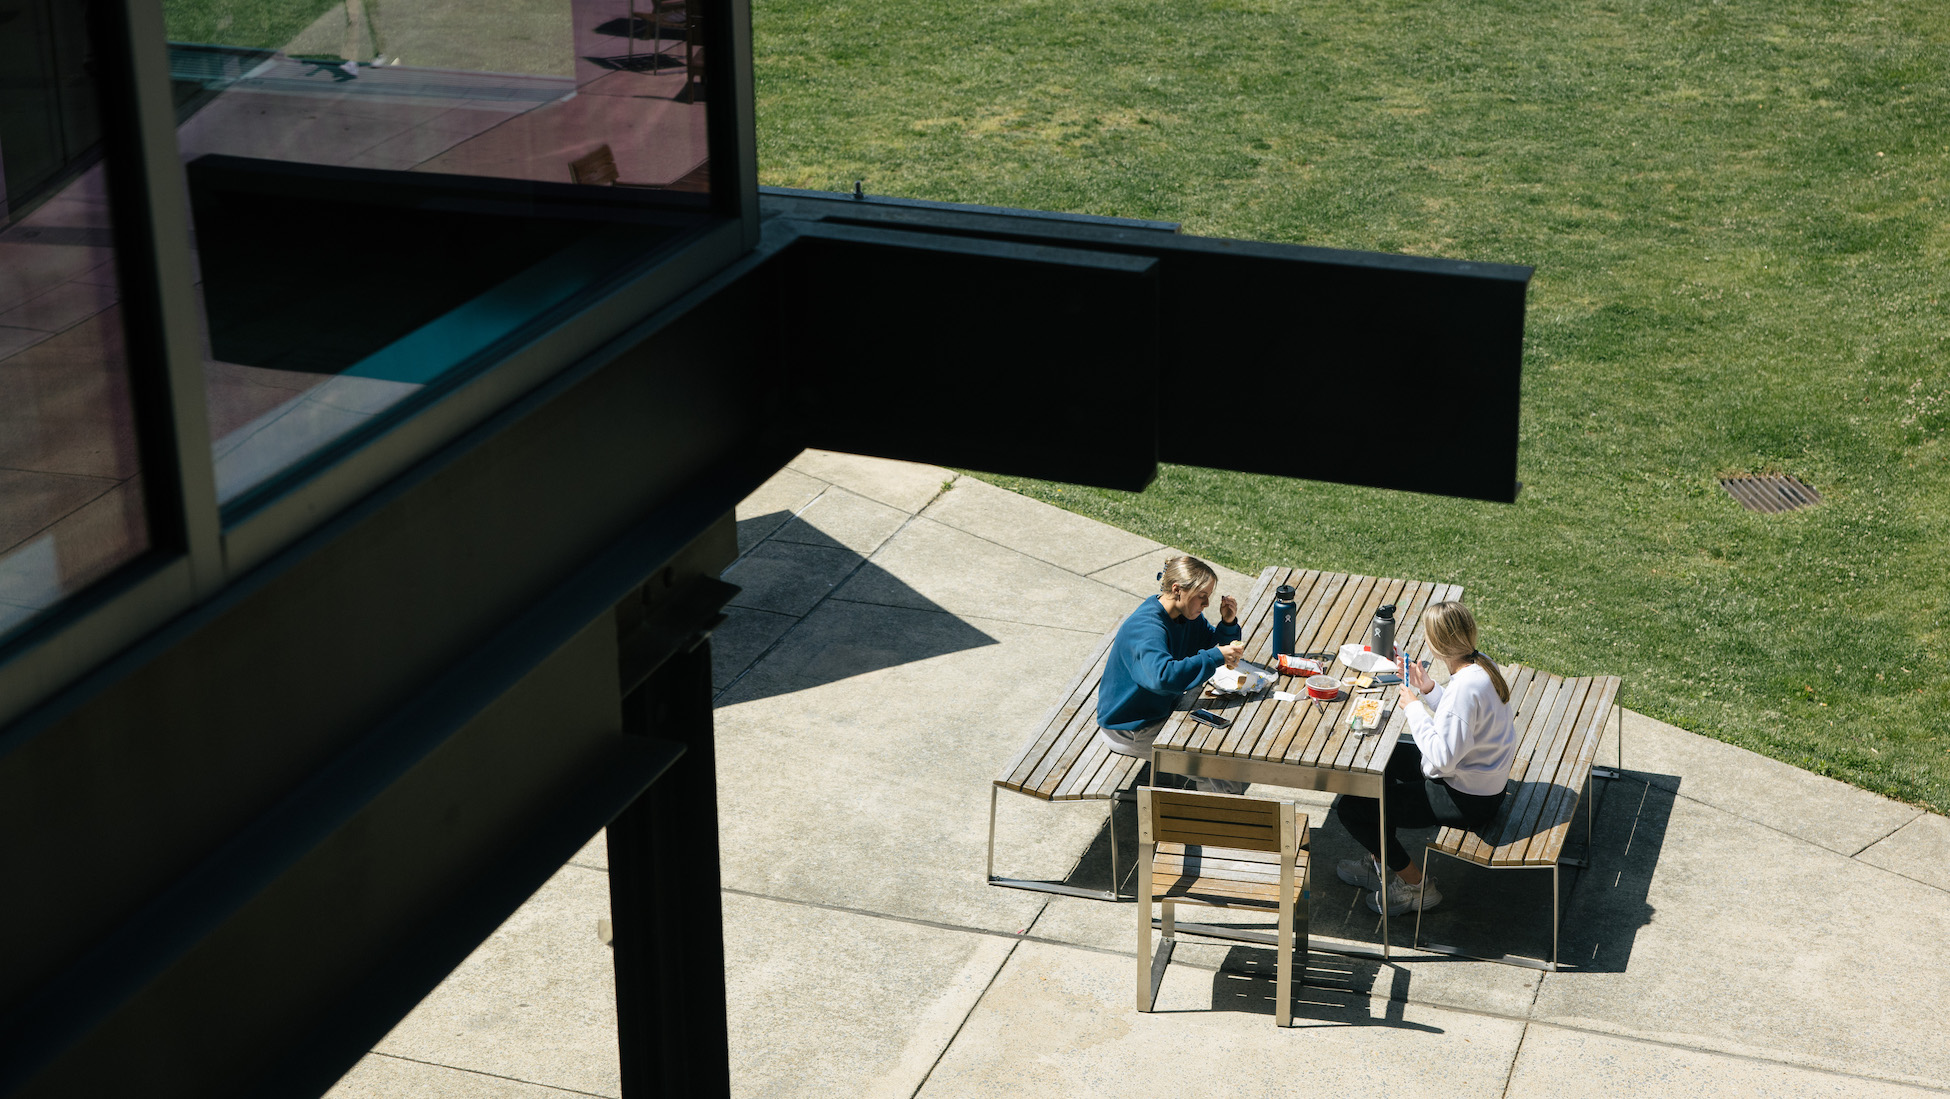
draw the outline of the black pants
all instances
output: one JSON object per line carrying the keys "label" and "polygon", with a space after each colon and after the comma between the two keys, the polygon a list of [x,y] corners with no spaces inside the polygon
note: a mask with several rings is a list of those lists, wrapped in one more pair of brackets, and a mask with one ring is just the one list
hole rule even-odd
{"label": "black pants", "polygon": [[[1407,742],[1398,744],[1383,775],[1388,827],[1386,868],[1395,873],[1410,865],[1411,857],[1396,838],[1396,828],[1425,828],[1437,824],[1473,830],[1488,823],[1496,814],[1506,793],[1476,795],[1454,790],[1443,781],[1425,778],[1421,770],[1422,754],[1416,745]],[[1335,807],[1337,817],[1361,846],[1374,855],[1381,854],[1377,850],[1380,802],[1373,798],[1342,796]]]}

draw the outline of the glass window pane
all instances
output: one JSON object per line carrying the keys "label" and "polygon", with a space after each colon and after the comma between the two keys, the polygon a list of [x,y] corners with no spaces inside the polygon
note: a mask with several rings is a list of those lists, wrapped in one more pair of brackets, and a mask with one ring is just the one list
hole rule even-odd
{"label": "glass window pane", "polygon": [[323,447],[379,420],[545,312],[696,230],[709,216],[701,0],[487,0],[458,6],[445,0],[164,0],[182,153],[187,163],[209,344],[209,407],[219,498],[230,504]]}
{"label": "glass window pane", "polygon": [[143,552],[150,546],[119,301],[120,294],[101,156],[99,107],[83,5],[59,0],[19,0],[0,24],[0,260],[0,636],[13,631]]}

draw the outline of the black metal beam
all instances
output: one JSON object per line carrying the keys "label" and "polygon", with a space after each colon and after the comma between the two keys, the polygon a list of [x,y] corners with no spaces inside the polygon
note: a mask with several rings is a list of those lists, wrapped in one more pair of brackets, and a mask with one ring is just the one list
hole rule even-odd
{"label": "black metal beam", "polygon": [[[1162,382],[1147,371],[1152,354],[1132,355],[1119,305],[1096,305],[1066,319],[1050,315],[1042,286],[947,283],[942,294],[906,281],[915,273],[889,249],[848,258],[839,287],[818,287],[826,324],[849,331],[849,362],[831,364],[805,387],[853,375],[899,376],[904,365],[946,356],[967,372],[908,372],[907,385],[883,393],[886,415],[870,420],[830,418],[820,426],[834,448],[895,457],[918,457],[878,430],[883,419],[927,421],[953,399],[1046,395],[1064,404],[1074,431],[1110,446],[1129,425],[1123,404],[1133,392],[1163,385],[1172,394],[1247,413],[1226,439],[1212,439],[1202,425],[1157,421],[1156,456],[1159,461],[1504,502],[1515,500],[1524,306],[1530,267],[1183,236],[1151,223],[1121,223],[768,190],[761,196],[771,225],[853,227],[906,233],[909,249],[956,240],[1156,260],[1156,351]],[[972,350],[928,332],[963,334],[975,318],[986,318],[994,334]],[[967,461],[969,467],[1018,474],[1021,465]],[[1050,436],[1032,429],[1020,433],[1025,449]],[[1085,475],[1049,477],[1131,488]]]}

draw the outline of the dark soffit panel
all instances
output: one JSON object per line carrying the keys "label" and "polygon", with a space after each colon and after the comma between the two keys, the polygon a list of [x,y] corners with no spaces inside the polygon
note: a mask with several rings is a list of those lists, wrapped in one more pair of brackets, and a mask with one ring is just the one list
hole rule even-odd
{"label": "dark soffit panel", "polygon": [[[1246,401],[1252,424],[1229,439],[1221,463],[1204,435],[1156,425],[1158,461],[1506,502],[1515,499],[1524,307],[1531,267],[1178,235],[1147,224],[1014,216],[979,210],[771,192],[761,196],[769,226],[815,224],[901,230],[910,234],[1152,258],[1158,261],[1157,355],[1179,389],[1206,385],[1213,401]],[[1106,408],[1151,382],[1152,374],[1132,371],[1119,343],[1104,341],[1062,357],[1040,353],[1050,325],[1027,328],[1030,339],[1010,340],[1011,315],[996,314],[992,345],[1015,344],[1016,355],[996,355],[983,374],[989,386],[962,385],[963,392],[1014,389],[1028,377],[1072,376]],[[906,331],[921,332],[963,308],[955,298],[911,292],[902,301]],[[865,293],[835,300],[871,331],[886,311]],[[1072,430],[1092,431],[1109,445],[1126,420],[1083,416],[1080,408]],[[952,396],[921,379],[914,396],[929,406]],[[870,432],[850,432],[851,449],[878,454]],[[1367,398],[1318,403],[1323,389]],[[1359,410],[1388,409],[1387,423]],[[1115,312],[1091,319],[1115,328]],[[1019,472],[969,462],[969,468]],[[863,275],[862,288],[880,285]]]}

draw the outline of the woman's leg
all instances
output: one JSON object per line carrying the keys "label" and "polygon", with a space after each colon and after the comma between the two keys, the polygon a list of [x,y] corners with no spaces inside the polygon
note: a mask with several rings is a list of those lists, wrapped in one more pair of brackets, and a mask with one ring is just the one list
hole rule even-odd
{"label": "woman's leg", "polygon": [[1421,773],[1421,752],[1412,742],[1397,745],[1384,774],[1384,788],[1389,826],[1385,850],[1378,850],[1379,814],[1380,803],[1374,798],[1343,796],[1336,805],[1336,815],[1358,843],[1392,872],[1401,874],[1405,869],[1419,880],[1420,876],[1407,852],[1396,837],[1396,829],[1401,827],[1418,828],[1434,823],[1424,786],[1427,781]]}

